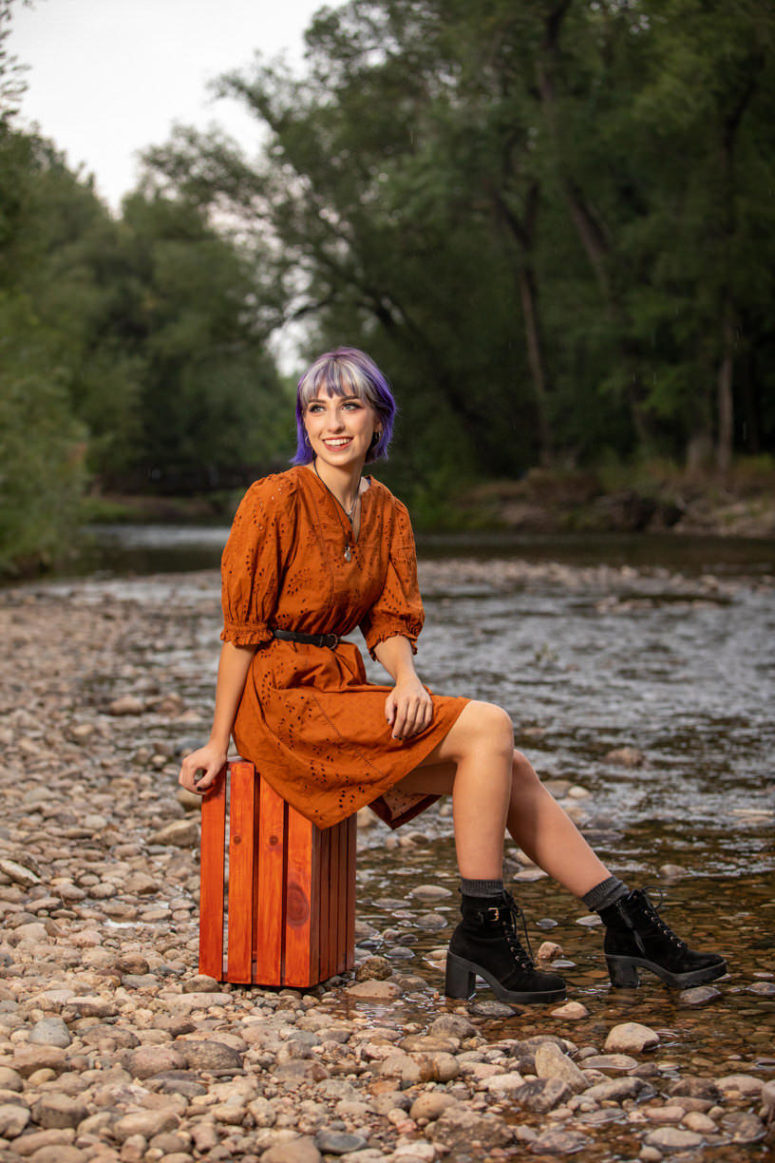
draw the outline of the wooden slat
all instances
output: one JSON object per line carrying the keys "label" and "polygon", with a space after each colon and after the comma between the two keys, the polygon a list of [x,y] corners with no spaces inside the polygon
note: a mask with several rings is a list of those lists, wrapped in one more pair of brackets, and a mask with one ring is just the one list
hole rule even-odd
{"label": "wooden slat", "polygon": [[336,826],[339,855],[339,874],[337,882],[336,903],[337,954],[336,963],[336,972],[341,973],[345,971],[346,957],[347,909],[348,905],[346,888],[349,852],[347,820],[341,822]]}
{"label": "wooden slat", "polygon": [[255,982],[264,985],[282,985],[283,979],[284,882],[285,835],[287,808],[285,802],[263,778],[260,782],[260,796],[258,846],[259,872],[255,943]]}
{"label": "wooden slat", "polygon": [[318,970],[319,912],[319,888],[316,875],[316,850],[319,846],[320,831],[296,810],[289,806],[288,813],[287,838],[284,983],[289,986],[305,987],[316,982]]}
{"label": "wooden slat", "polygon": [[201,809],[200,902],[199,966],[199,971],[219,981],[224,981],[223,947],[224,897],[225,804],[226,800],[226,768],[223,768],[211,790],[203,799]]}
{"label": "wooden slat", "polygon": [[345,945],[346,950],[345,963],[345,970],[354,968],[355,921],[356,905],[356,869],[357,847],[357,825],[356,816],[352,815],[346,822],[347,832],[347,868],[346,881],[342,888],[346,892],[347,900]]}
{"label": "wooden slat", "polygon": [[252,763],[241,761],[230,764],[230,825],[229,860],[227,977],[230,982],[249,983],[252,979],[254,894],[255,823],[255,773]]}
{"label": "wooden slat", "polygon": [[320,841],[319,880],[320,889],[319,896],[319,922],[320,926],[319,949],[319,980],[324,981],[331,975],[330,968],[330,960],[331,936],[329,915],[330,899],[330,875],[331,833],[330,829],[321,830]]}
{"label": "wooden slat", "polygon": [[328,969],[327,976],[330,977],[337,973],[337,967],[339,959],[339,932],[338,928],[339,914],[339,891],[341,864],[341,858],[339,838],[337,825],[327,830],[331,833],[330,849],[328,925],[330,934]]}

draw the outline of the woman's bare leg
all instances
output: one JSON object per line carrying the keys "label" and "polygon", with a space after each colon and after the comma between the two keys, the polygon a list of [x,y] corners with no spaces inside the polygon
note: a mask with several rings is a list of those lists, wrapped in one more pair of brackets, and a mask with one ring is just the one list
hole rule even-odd
{"label": "woman's bare leg", "polygon": [[539,780],[532,766],[522,753],[515,750],[513,754],[511,798],[507,818],[507,825],[510,835],[532,861],[579,898],[610,876],[610,872],[599,859],[571,820]]}
{"label": "woman's bare leg", "polygon": [[505,712],[491,704],[473,702],[468,704],[446,737],[425,762],[399,784],[403,790],[425,794],[451,794],[458,865],[461,876],[467,879],[501,879],[505,828],[530,859],[579,898],[611,875],[566,814],[542,784],[526,757],[513,749],[513,728]]}
{"label": "woman's bare leg", "polygon": [[462,878],[480,880],[501,879],[503,874],[503,850],[507,818],[512,790],[511,766],[513,751],[513,728],[506,712],[495,705],[472,701],[464,709],[445,738],[423,764],[401,782],[401,789],[429,794],[453,794],[453,816],[458,867]]}

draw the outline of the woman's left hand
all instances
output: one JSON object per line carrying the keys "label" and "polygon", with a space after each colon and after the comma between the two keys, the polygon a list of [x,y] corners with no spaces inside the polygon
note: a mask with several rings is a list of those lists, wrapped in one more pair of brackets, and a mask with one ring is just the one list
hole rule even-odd
{"label": "woman's left hand", "polygon": [[431,697],[416,675],[412,677],[397,681],[386,700],[385,711],[387,721],[392,727],[392,736],[397,739],[407,738],[419,733],[430,724],[433,714],[433,706]]}

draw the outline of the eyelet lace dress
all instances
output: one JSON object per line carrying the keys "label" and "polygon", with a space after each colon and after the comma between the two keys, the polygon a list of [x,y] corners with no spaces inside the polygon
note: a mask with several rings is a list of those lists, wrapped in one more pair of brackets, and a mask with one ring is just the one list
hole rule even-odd
{"label": "eyelet lace dress", "polygon": [[469,700],[432,694],[434,718],[423,732],[404,740],[394,739],[385,717],[385,700],[392,687],[368,682],[361,653],[354,642],[341,642],[335,649],[273,638],[273,628],[312,634],[349,635],[360,627],[371,655],[379,643],[397,634],[407,637],[414,651],[424,618],[417,582],[415,546],[407,509],[374,477],[361,497],[360,532],[348,562],[343,553],[343,528],[334,497],[308,468],[299,467],[255,481],[240,503],[222,558],[223,641],[256,648],[232,732],[240,754],[251,761],[277,792],[320,828],[332,826],[367,804],[394,829],[418,814],[438,797],[411,796],[393,788],[443,740]]}

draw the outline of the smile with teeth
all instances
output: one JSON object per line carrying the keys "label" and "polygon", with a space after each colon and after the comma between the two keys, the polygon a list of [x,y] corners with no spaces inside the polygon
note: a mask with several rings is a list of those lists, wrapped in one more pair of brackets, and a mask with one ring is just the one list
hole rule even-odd
{"label": "smile with teeth", "polygon": [[324,439],[324,444],[328,447],[337,448],[342,447],[350,443],[352,438],[346,437],[341,438],[332,438]]}

